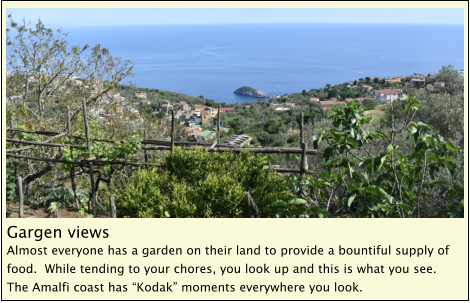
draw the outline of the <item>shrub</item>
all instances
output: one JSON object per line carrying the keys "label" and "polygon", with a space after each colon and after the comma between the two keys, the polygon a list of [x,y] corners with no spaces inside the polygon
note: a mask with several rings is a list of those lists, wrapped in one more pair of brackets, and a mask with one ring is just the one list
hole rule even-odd
{"label": "shrub", "polygon": [[190,151],[175,147],[174,153],[167,155],[159,170],[155,169],[140,169],[131,178],[128,186],[125,190],[115,193],[115,198],[118,216],[123,217],[145,217],[149,218],[174,217],[248,217],[249,213],[246,204],[246,192],[249,191],[262,217],[274,217],[276,211],[271,204],[278,199],[289,199],[289,189],[284,179],[271,170],[264,170],[263,166],[269,164],[265,156],[246,152],[235,154],[230,152],[220,153],[209,153],[203,149],[199,148]]}

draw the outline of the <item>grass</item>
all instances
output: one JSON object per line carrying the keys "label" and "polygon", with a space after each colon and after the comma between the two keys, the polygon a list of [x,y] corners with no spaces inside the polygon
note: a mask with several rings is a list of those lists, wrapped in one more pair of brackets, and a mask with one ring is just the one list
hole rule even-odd
{"label": "grass", "polygon": [[385,116],[385,112],[382,112],[384,111],[377,109],[372,110],[364,111],[364,115],[372,117],[372,121],[376,120],[384,116]]}

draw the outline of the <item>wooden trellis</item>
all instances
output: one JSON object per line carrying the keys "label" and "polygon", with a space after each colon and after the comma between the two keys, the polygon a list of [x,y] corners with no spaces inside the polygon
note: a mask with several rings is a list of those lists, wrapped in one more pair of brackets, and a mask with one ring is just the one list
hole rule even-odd
{"label": "wooden trellis", "polygon": [[[220,103],[218,107],[217,126],[217,137],[214,143],[206,143],[175,141],[175,115],[173,110],[171,114],[171,136],[170,140],[161,140],[151,139],[147,137],[147,132],[144,130],[144,136],[141,142],[141,148],[144,152],[144,163],[139,163],[123,161],[101,161],[92,155],[91,146],[92,141],[104,142],[113,144],[120,141],[103,139],[91,139],[89,135],[88,124],[88,120],[85,102],[82,102],[82,109],[85,126],[86,138],[71,134],[70,111],[67,105],[67,128],[65,132],[49,131],[32,131],[16,129],[14,127],[13,118],[10,119],[10,127],[6,129],[10,131],[11,137],[5,140],[9,142],[29,145],[19,148],[14,148],[6,150],[6,156],[10,158],[25,159],[55,163],[72,164],[71,174],[72,186],[77,205],[78,205],[78,199],[76,194],[75,175],[75,166],[89,167],[91,187],[91,204],[88,209],[93,209],[93,215],[96,219],[96,191],[94,181],[93,166],[102,166],[110,164],[128,166],[159,166],[158,164],[148,163],[148,158],[147,151],[153,150],[170,151],[172,154],[175,146],[180,146],[187,150],[193,150],[198,146],[207,147],[204,151],[211,152],[224,152],[228,151],[236,153],[247,151],[254,153],[273,154],[273,153],[284,154],[301,154],[300,169],[294,169],[267,167],[265,169],[271,169],[280,173],[300,173],[303,178],[307,174],[313,174],[313,171],[308,171],[307,160],[307,155],[316,155],[317,151],[307,149],[307,145],[304,141],[304,120],[303,113],[301,113],[300,136],[300,148],[260,147],[236,147],[232,145],[224,144],[220,144]],[[59,159],[43,158],[21,155],[20,152],[31,148],[35,146],[58,147],[68,147],[72,149],[87,149],[89,158],[78,161],[68,161]],[[52,137],[42,142],[36,142],[14,139],[15,132],[19,132],[43,135]],[[70,138],[78,138],[86,141],[87,146],[53,143],[50,142],[63,136],[67,136]],[[22,203],[22,181],[19,176],[18,183],[19,196]],[[247,193],[248,204],[250,205],[250,195]],[[110,203],[114,206],[114,198]],[[112,149],[118,147],[111,145]],[[15,176],[17,175],[15,165]]]}

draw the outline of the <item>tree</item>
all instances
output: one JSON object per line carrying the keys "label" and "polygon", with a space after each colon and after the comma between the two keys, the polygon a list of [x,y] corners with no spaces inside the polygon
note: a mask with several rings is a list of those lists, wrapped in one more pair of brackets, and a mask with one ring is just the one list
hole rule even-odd
{"label": "tree", "polygon": [[[120,81],[126,77],[132,75],[132,63],[110,55],[108,50],[97,45],[91,49],[87,44],[82,48],[75,46],[70,47],[66,39],[67,35],[61,28],[56,31],[45,27],[41,20],[33,27],[23,19],[20,23],[15,22],[12,17],[8,14],[9,26],[6,30],[7,53],[7,68],[11,73],[6,82],[7,110],[8,115],[15,117],[15,128],[55,131],[62,131],[66,128],[67,120],[66,106],[70,106],[72,134],[84,119],[78,119],[82,109],[82,100],[85,101],[88,111],[96,110],[99,102],[109,91],[118,89]],[[58,170],[49,163],[28,161],[28,165],[23,165],[21,173],[25,183],[30,187],[35,180],[52,171],[54,175],[53,184],[57,181],[56,175]],[[65,149],[31,148],[24,151],[29,156],[44,158],[62,159]],[[120,132],[120,126],[110,122],[106,126],[113,130],[113,136]],[[28,141],[39,141],[39,136],[35,137]]]}
{"label": "tree", "polygon": [[370,77],[366,77],[365,79],[367,84],[370,84],[371,82],[371,78]]}
{"label": "tree", "polygon": [[338,91],[334,89],[332,91],[331,89],[328,93],[328,98],[336,98],[338,95]]}
{"label": "tree", "polygon": [[359,78],[359,81],[361,84],[365,82],[365,79],[363,78]]}
{"label": "tree", "polygon": [[357,85],[358,84],[357,80],[354,80],[354,84],[352,85]]}
{"label": "tree", "polygon": [[[87,44],[82,48],[75,46],[70,47],[65,39],[69,35],[60,28],[56,33],[51,29],[46,28],[40,19],[33,29],[29,27],[30,23],[23,19],[21,23],[16,23],[9,14],[10,28],[6,29],[7,52],[7,67],[15,77],[7,82],[7,98],[11,103],[10,112],[28,119],[37,126],[47,122],[49,126],[57,126],[57,115],[50,115],[45,119],[45,114],[58,104],[71,105],[73,120],[80,111],[81,100],[85,98],[88,108],[92,108],[102,96],[117,85],[121,80],[130,75],[133,68],[130,61],[123,61],[117,57],[112,57],[106,48],[102,48],[98,45],[91,49]],[[89,89],[84,87],[90,82]]]}
{"label": "tree", "polygon": [[379,83],[379,81],[380,81],[378,77],[375,77],[374,79],[374,83]]}
{"label": "tree", "polygon": [[326,87],[329,88],[331,87],[331,84],[326,84]]}
{"label": "tree", "polygon": [[436,82],[443,82],[445,83],[450,94],[455,94],[463,90],[464,85],[464,81],[460,78],[458,71],[453,64],[450,64],[446,66],[442,66],[442,67],[439,71],[439,75],[436,76]]}

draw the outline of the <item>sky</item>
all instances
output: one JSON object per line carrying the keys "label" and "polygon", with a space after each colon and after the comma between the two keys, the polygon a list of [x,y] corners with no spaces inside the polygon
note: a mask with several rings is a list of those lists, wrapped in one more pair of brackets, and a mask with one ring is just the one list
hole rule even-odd
{"label": "sky", "polygon": [[7,15],[11,13],[14,20],[19,21],[24,18],[35,24],[39,17],[45,25],[71,26],[135,25],[162,24],[184,24],[251,23],[390,23],[446,24],[459,24],[464,25],[464,9],[454,8],[332,8],[203,8],[118,8],[94,9],[86,8],[6,8]]}

